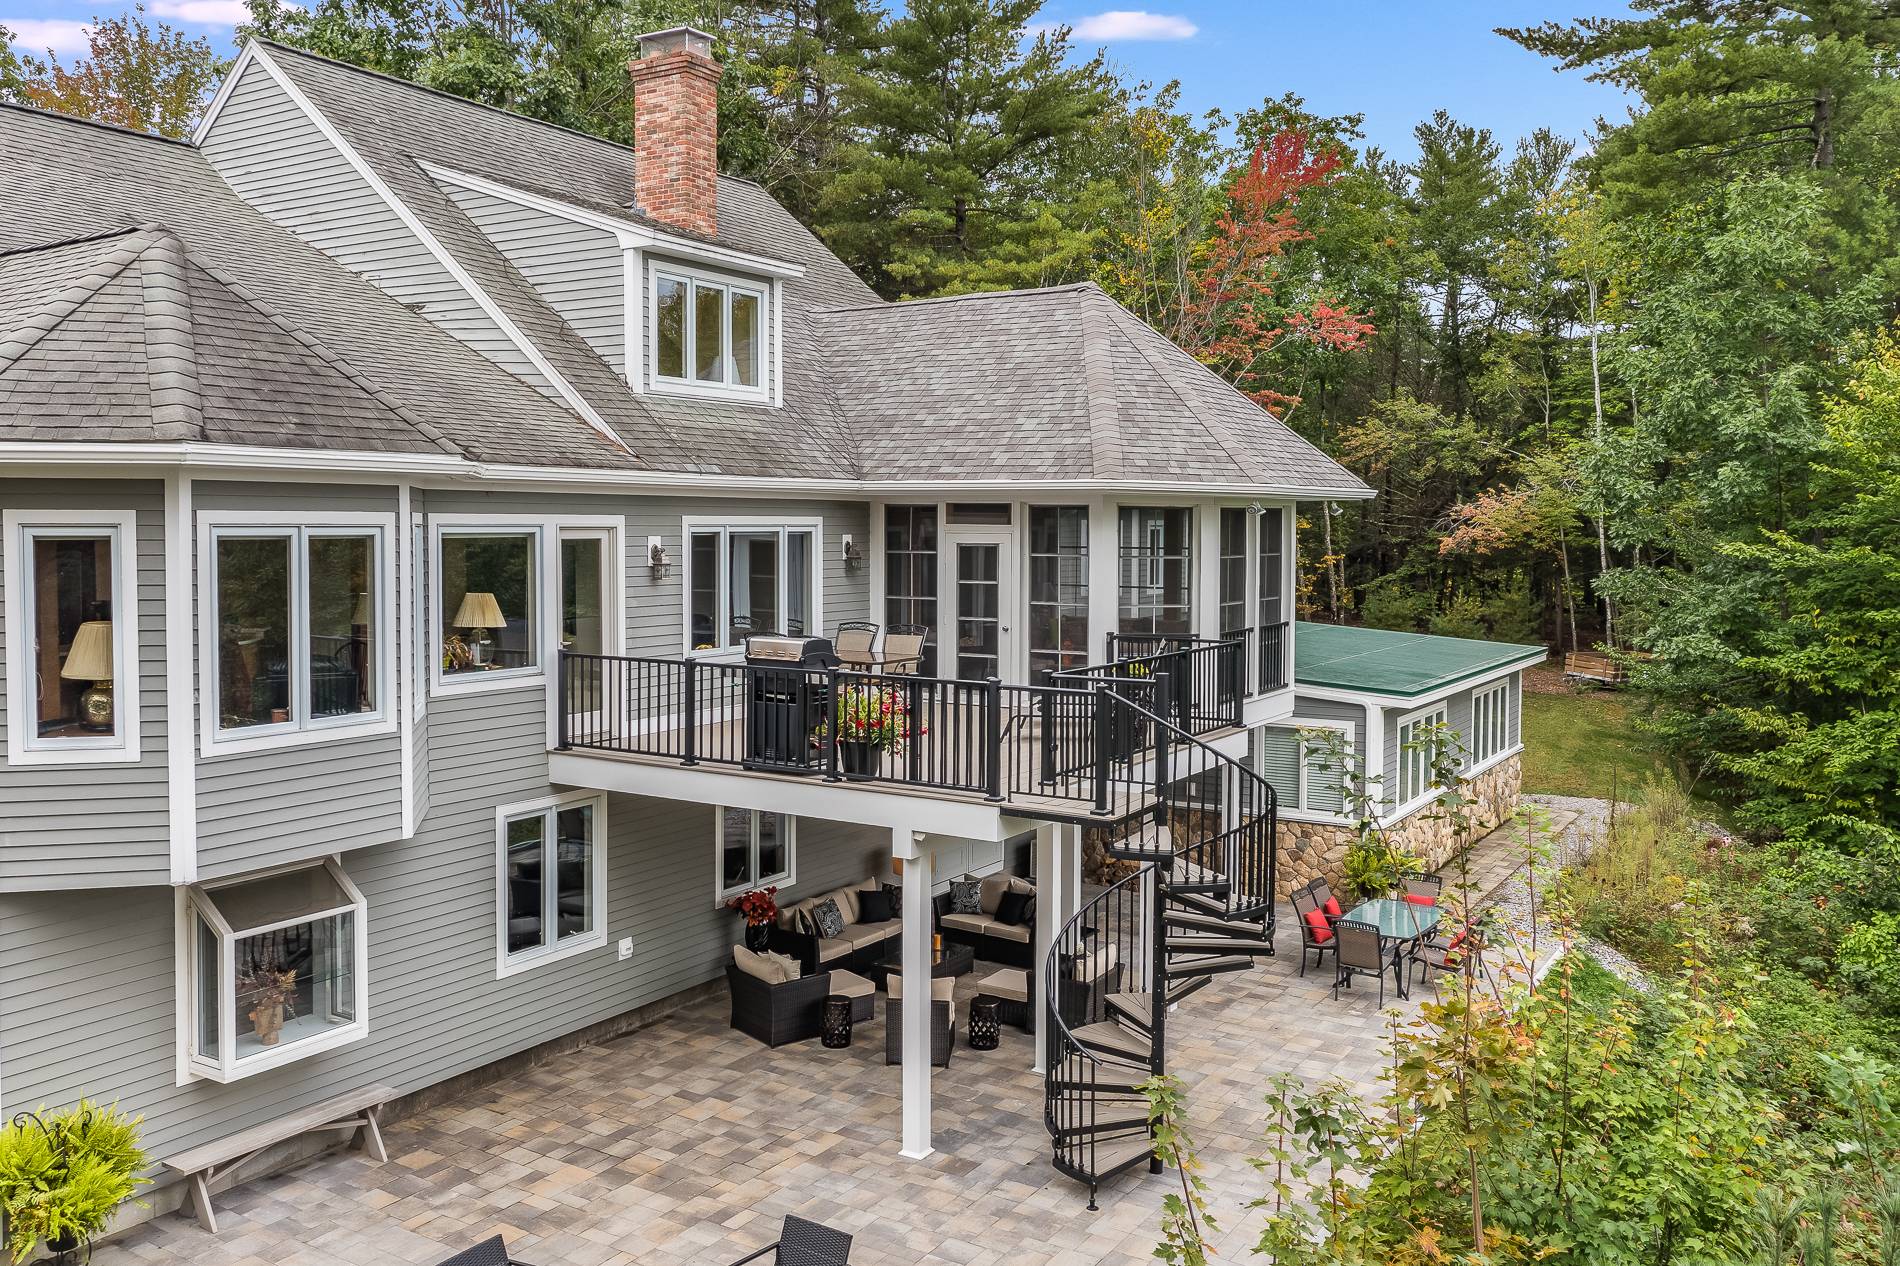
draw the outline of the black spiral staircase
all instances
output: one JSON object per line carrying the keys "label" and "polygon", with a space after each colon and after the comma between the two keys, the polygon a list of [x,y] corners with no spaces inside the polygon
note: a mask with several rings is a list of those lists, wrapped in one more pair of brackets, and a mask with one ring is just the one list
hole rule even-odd
{"label": "black spiral staircase", "polygon": [[1045,1116],[1056,1170],[1089,1186],[1091,1211],[1103,1181],[1143,1164],[1160,1173],[1140,1082],[1167,1071],[1167,1019],[1173,1005],[1223,974],[1248,970],[1273,951],[1276,801],[1271,786],[1244,764],[1191,735],[1166,673],[1110,686],[1108,699],[1119,741],[1120,810],[1089,826],[1108,854],[1132,870],[1083,905],[1056,935],[1040,981],[1046,1036]]}

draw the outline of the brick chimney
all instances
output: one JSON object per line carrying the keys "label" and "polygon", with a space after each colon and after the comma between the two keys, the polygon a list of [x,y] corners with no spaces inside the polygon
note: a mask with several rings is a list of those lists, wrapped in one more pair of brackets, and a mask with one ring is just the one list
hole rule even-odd
{"label": "brick chimney", "polygon": [[711,56],[711,35],[685,26],[638,36],[642,56],[628,64],[636,93],[636,197],[639,210],[658,221],[711,236],[717,233],[716,89],[723,69]]}

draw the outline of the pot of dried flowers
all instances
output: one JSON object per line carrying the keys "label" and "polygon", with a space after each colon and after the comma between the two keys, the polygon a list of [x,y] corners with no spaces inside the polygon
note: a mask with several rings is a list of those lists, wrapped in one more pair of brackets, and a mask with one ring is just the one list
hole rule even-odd
{"label": "pot of dried flowers", "polygon": [[773,897],[778,889],[774,886],[761,889],[753,889],[727,900],[724,904],[728,907],[739,911],[745,919],[744,945],[753,952],[764,952],[769,946],[770,930],[779,912]]}
{"label": "pot of dried flowers", "polygon": [[295,970],[276,970],[266,968],[238,979],[238,993],[249,1005],[248,1015],[260,1044],[267,1046],[279,1044],[287,1007],[294,1011]]}

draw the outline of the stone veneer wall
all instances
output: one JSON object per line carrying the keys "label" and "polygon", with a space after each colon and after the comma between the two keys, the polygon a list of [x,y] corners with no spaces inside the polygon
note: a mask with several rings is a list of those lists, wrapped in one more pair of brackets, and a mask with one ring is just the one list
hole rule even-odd
{"label": "stone veneer wall", "polygon": [[[1320,878],[1344,900],[1348,888],[1343,879],[1343,859],[1352,835],[1345,826],[1282,820],[1278,828],[1278,849],[1275,898],[1286,902],[1293,890]],[[1472,779],[1471,792],[1479,800],[1473,811],[1485,831],[1506,821],[1518,806],[1522,780],[1521,752],[1505,759]],[[1417,811],[1395,827],[1388,828],[1389,834],[1407,850],[1425,858],[1428,871],[1439,869],[1456,851],[1447,821],[1427,818],[1428,809]]]}

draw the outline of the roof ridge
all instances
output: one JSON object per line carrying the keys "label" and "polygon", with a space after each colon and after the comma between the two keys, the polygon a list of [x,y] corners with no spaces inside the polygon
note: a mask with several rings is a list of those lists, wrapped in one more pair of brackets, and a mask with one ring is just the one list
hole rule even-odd
{"label": "roof ridge", "polygon": [[273,325],[443,451],[464,459],[469,457],[468,451],[450,439],[436,426],[415,413],[343,357],[331,350],[304,331],[266,300],[229,272],[188,250],[187,257],[213,279],[266,318]]}
{"label": "roof ridge", "polygon": [[839,314],[860,311],[894,311],[913,310],[935,305],[981,299],[994,299],[1021,296],[1042,296],[1081,291],[1089,288],[1100,289],[1092,280],[1058,286],[971,292],[955,295],[949,295],[829,308],[813,309],[817,315]]}
{"label": "roof ridge", "polygon": [[197,360],[192,308],[185,270],[185,245],[176,234],[161,228],[139,258],[153,435],[159,441],[205,440],[203,405]]}
{"label": "roof ridge", "polygon": [[1125,456],[1114,362],[1108,343],[1113,331],[1113,317],[1101,310],[1102,303],[1113,303],[1112,298],[1091,282],[1081,289],[1083,319],[1081,332],[1083,383],[1086,395],[1092,471],[1096,478],[1120,478],[1125,472]]}
{"label": "roof ridge", "polygon": [[188,140],[73,115],[16,102],[0,101],[0,108],[16,110],[26,114],[39,116],[63,122],[82,125],[156,142],[194,148]]}
{"label": "roof ridge", "polygon": [[0,373],[7,370],[139,257],[151,243],[145,239],[157,231],[157,226],[143,225],[132,231],[126,244],[94,259],[89,267],[61,290],[45,299],[37,311],[18,327],[0,339]]}

